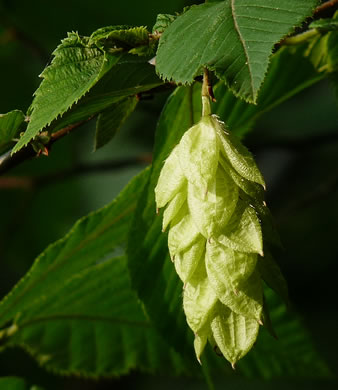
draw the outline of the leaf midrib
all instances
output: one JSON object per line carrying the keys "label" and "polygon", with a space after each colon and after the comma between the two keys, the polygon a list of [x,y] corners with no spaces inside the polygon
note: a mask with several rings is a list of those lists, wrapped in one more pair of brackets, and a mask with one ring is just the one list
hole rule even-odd
{"label": "leaf midrib", "polygon": [[248,67],[250,79],[250,83],[253,97],[255,94],[255,89],[253,83],[253,76],[251,66],[249,59],[249,57],[245,43],[245,42],[240,31],[240,29],[236,19],[235,2],[237,0],[231,0],[231,14],[233,19],[235,31],[236,31],[239,37],[241,43],[243,47],[244,53],[247,61],[246,62],[247,67]]}

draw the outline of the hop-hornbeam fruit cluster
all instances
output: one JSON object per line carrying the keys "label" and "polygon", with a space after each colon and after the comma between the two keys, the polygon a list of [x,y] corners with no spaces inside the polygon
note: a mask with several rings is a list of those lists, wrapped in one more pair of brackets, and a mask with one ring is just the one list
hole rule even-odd
{"label": "hop-hornbeam fruit cluster", "polygon": [[259,326],[263,321],[263,292],[261,276],[257,264],[263,254],[262,230],[260,221],[264,216],[266,207],[263,198],[265,184],[262,176],[249,152],[236,138],[225,131],[224,125],[215,115],[204,115],[200,121],[186,132],[178,145],[174,148],[164,164],[155,191],[157,208],[165,208],[163,216],[163,232],[169,225],[168,242],[170,255],[179,276],[184,283],[183,304],[188,324],[195,334],[194,346],[198,361],[208,340],[214,348],[218,347],[226,359],[233,365],[249,351],[257,338]]}

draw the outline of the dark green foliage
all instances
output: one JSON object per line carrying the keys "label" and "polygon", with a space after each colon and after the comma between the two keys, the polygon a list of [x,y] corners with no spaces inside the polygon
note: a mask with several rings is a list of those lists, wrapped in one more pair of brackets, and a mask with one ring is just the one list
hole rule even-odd
{"label": "dark green foliage", "polygon": [[[275,249],[282,271],[287,268],[278,252],[281,246],[279,238],[271,223],[273,216],[261,209],[262,191],[233,175],[241,201],[250,201],[256,210],[263,233],[264,257],[258,259],[257,269],[264,282],[263,325],[255,346],[239,363],[235,374],[223,358],[217,356],[218,349],[207,346],[200,368],[193,350],[193,334],[187,325],[182,305],[182,283],[176,273],[168,252],[168,234],[162,232],[162,211],[157,215],[154,192],[163,164],[186,131],[201,119],[201,77],[205,68],[209,69],[209,94],[213,90],[216,101],[210,104],[212,112],[225,122],[226,130],[242,138],[247,134],[252,143],[274,140],[276,122],[259,138],[260,121],[266,113],[322,80],[329,78],[338,91],[338,61],[337,14],[315,20],[310,18],[318,2],[314,0],[215,0],[183,8],[183,1],[176,9],[158,8],[159,14],[152,29],[142,26],[116,25],[100,28],[84,36],[72,31],[54,51],[52,60],[41,74],[42,79],[26,115],[19,109],[0,115],[0,164],[13,153],[13,158],[33,146],[38,135],[51,136],[91,120],[96,119],[95,155],[130,156],[135,145],[140,154],[134,159],[150,161],[149,155],[143,156],[143,144],[151,137],[160,104],[165,103],[157,124],[151,166],[135,177],[110,204],[80,219],[66,235],[45,249],[31,250],[35,254],[41,252],[27,272],[31,256],[19,255],[11,265],[5,246],[0,238],[0,254],[12,274],[8,281],[22,279],[11,289],[4,273],[4,290],[10,290],[0,303],[0,348],[4,356],[12,348],[24,350],[47,371],[62,375],[101,379],[129,374],[134,371],[170,375],[204,376],[210,388],[220,378],[222,388],[239,375],[250,378],[306,377],[329,378],[331,373],[327,363],[318,352],[310,332],[292,309],[294,279],[289,300],[286,282],[293,274],[293,267],[286,278],[271,257]],[[78,185],[81,200],[53,186],[43,203],[34,209],[30,234],[24,239],[29,252],[31,240],[46,232],[47,241],[56,240],[69,228],[61,216],[52,213],[55,203],[63,205],[66,212],[82,202],[89,205],[85,212],[97,203]],[[70,146],[69,160],[79,161],[79,166],[63,171],[63,148],[52,174],[41,160],[21,168],[26,177],[13,179],[28,191],[60,178],[82,174],[84,156],[78,157],[89,137],[79,129]],[[1,219],[5,225],[10,217],[12,223],[4,241],[19,231],[29,207],[31,192],[20,195],[8,191],[2,202]],[[6,377],[0,378],[0,389],[37,390],[32,378]],[[311,226],[312,219],[296,220],[290,230],[303,245],[299,250],[311,259],[311,242],[302,236],[302,223]],[[128,134],[129,142],[114,149],[110,148],[128,126],[136,130]],[[315,307],[311,319],[312,329],[326,330]],[[298,279],[306,278],[308,265],[297,265],[298,259],[293,259]],[[6,41],[6,24],[0,16],[0,46]],[[331,164],[332,176],[318,191],[323,194],[336,180]],[[46,219],[51,228],[38,232],[39,219]],[[101,195],[104,190],[95,184],[90,187],[90,194]],[[318,273],[310,280],[315,295],[318,279],[323,277]],[[3,177],[0,188],[12,185],[11,178]],[[328,261],[321,251],[316,257],[318,264]],[[330,169],[320,166],[316,180]],[[48,173],[40,181],[35,170]],[[104,188],[113,179],[103,176]],[[293,183],[303,183],[301,174]],[[9,7],[3,2],[1,12]],[[241,145],[233,138],[237,150]],[[12,206],[18,200],[18,210]]]}

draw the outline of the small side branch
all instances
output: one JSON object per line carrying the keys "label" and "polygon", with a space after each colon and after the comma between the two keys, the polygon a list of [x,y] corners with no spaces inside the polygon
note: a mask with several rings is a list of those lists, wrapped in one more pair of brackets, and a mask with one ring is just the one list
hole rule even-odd
{"label": "small side branch", "polygon": [[331,0],[329,1],[328,1],[319,6],[315,9],[314,16],[319,16],[323,13],[327,12],[327,11],[332,9],[334,12],[336,8],[337,10],[338,8],[338,0]]}
{"label": "small side branch", "polygon": [[[19,165],[19,164],[36,156],[36,153],[33,148],[30,144],[20,150],[16,153],[12,155],[10,150],[0,157],[0,175]],[[68,126],[56,132],[51,134],[51,138],[49,142],[44,146],[48,149],[50,149],[53,143],[59,139],[63,138],[63,137],[76,129],[93,118],[92,116],[87,119]]]}

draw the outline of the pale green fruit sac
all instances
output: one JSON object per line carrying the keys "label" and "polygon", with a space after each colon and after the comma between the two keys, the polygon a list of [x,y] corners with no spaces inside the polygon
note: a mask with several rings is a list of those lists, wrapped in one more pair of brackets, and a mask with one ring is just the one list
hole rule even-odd
{"label": "pale green fruit sac", "polygon": [[155,191],[157,208],[165,207],[163,222],[163,231],[169,224],[168,243],[169,251],[177,272],[184,284],[183,305],[188,324],[195,333],[195,352],[199,361],[207,341],[218,347],[227,360],[233,365],[249,351],[256,340],[263,309],[263,294],[262,281],[257,264],[260,260],[259,255],[263,256],[263,243],[260,217],[254,205],[259,205],[258,210],[264,209],[263,196],[264,180],[250,153],[237,139],[226,132],[223,125],[216,116],[208,115],[187,131],[164,163]]}

